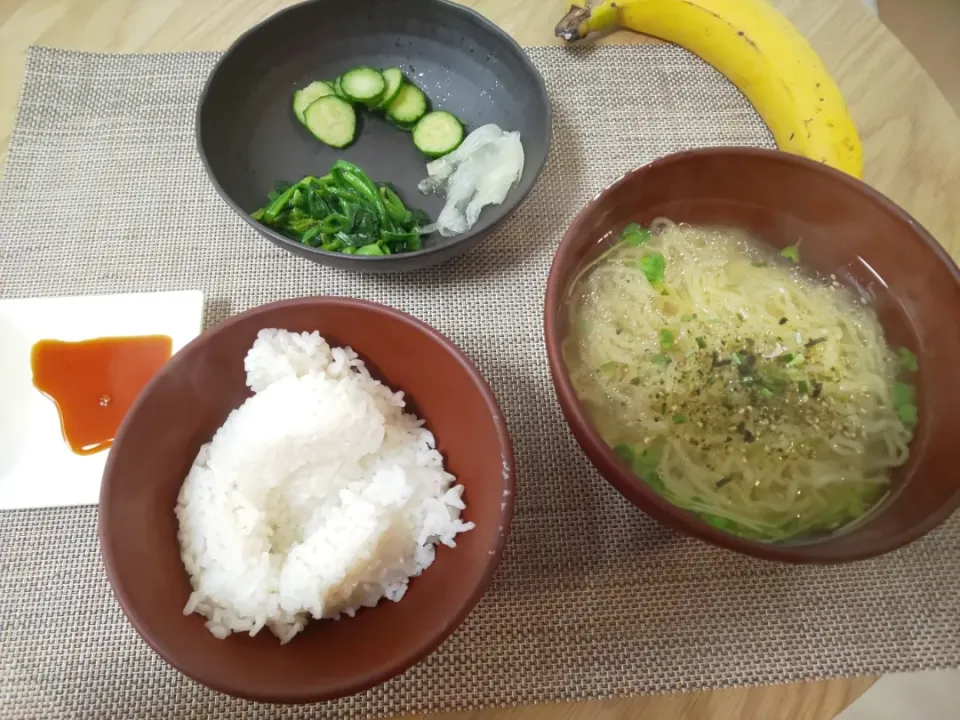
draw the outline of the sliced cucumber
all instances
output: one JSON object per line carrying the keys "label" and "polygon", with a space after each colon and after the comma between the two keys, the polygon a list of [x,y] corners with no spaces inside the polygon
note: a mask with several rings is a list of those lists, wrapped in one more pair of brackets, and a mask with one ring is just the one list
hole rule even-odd
{"label": "sliced cucumber", "polygon": [[356,114],[352,104],[332,94],[318,99],[307,107],[304,113],[304,124],[317,139],[329,146],[339,148],[347,146],[354,140],[356,132]]}
{"label": "sliced cucumber", "polygon": [[304,122],[304,113],[307,107],[318,99],[334,93],[332,86],[324,81],[315,81],[306,87],[295,92],[293,98],[293,110],[300,122]]}
{"label": "sliced cucumber", "polygon": [[448,154],[457,148],[464,139],[464,129],[462,123],[451,113],[444,111],[436,111],[428,113],[421,118],[413,128],[412,137],[415,146],[428,157],[435,158]]}
{"label": "sliced cucumber", "polygon": [[386,88],[386,82],[383,76],[378,70],[369,67],[361,66],[352,69],[341,75],[340,80],[341,88],[345,96],[352,101],[363,104],[370,108],[377,107]]}
{"label": "sliced cucumber", "polygon": [[386,85],[379,107],[386,107],[394,99],[404,83],[405,78],[401,69],[396,67],[380,71],[385,81]]}
{"label": "sliced cucumber", "polygon": [[336,95],[342,99],[349,100],[349,99],[344,93],[341,86],[342,76],[338,76],[332,83],[332,86]]}
{"label": "sliced cucumber", "polygon": [[427,112],[427,98],[419,88],[412,84],[404,83],[394,98],[387,107],[387,118],[394,124],[405,129],[411,129]]}

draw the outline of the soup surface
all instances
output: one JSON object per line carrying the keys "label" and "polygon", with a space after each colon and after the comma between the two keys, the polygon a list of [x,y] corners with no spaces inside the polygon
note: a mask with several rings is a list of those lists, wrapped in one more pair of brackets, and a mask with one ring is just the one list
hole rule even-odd
{"label": "soup surface", "polygon": [[818,278],[801,268],[802,243],[777,252],[741,231],[687,226],[660,218],[647,229],[631,223],[613,246],[582,272],[573,285],[568,302],[569,330],[563,353],[575,391],[604,439],[641,479],[669,501],[725,531],[761,540],[780,541],[838,529],[862,516],[888,493],[893,470],[906,462],[917,416],[912,375],[917,369],[917,359],[908,348],[890,349],[873,308],[833,278]]}

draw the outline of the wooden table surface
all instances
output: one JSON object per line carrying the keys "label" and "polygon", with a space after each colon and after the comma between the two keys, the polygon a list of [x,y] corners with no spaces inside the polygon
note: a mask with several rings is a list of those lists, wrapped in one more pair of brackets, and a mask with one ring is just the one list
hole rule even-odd
{"label": "wooden table surface", "polygon": [[[960,259],[960,213],[955,209],[960,193],[960,121],[917,62],[884,27],[855,0],[773,0],[810,40],[838,81],[863,137],[866,180],[908,210]],[[0,161],[4,157],[15,118],[26,48],[32,44],[105,52],[152,52],[225,49],[241,32],[292,1],[288,0],[0,0]],[[641,719],[732,720],[787,718],[794,720],[829,720],[873,683],[872,677],[813,683],[499,710],[431,716],[430,720],[587,720]],[[466,0],[468,4],[489,17],[526,46],[554,44],[553,27],[566,8],[563,0]],[[618,32],[603,41],[615,43],[644,42],[642,37]]]}

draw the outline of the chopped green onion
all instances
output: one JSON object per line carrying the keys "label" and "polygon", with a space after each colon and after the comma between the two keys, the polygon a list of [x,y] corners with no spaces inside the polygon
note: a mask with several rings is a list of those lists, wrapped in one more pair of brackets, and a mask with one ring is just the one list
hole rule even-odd
{"label": "chopped green onion", "polygon": [[918,411],[915,402],[915,389],[912,385],[901,382],[895,382],[893,386],[893,400],[894,406],[902,422],[909,426],[916,425],[918,418]]}
{"label": "chopped green onion", "polygon": [[743,358],[741,354],[737,352],[733,352],[730,356],[730,359],[733,364],[739,366],[743,364]]}
{"label": "chopped green onion", "polygon": [[915,399],[915,391],[912,385],[902,382],[895,382],[893,386],[893,402],[895,407],[914,403]]}
{"label": "chopped green onion", "polygon": [[901,365],[906,371],[915,372],[918,370],[918,363],[916,355],[908,349],[904,347],[901,347],[898,352]]}
{"label": "chopped green onion", "polygon": [[686,417],[681,414],[674,414],[672,417],[672,421],[677,424],[681,424],[686,422]]}
{"label": "chopped green onion", "polygon": [[708,346],[707,345],[705,338],[701,336],[696,336],[695,340],[697,344],[700,349],[704,349]]}
{"label": "chopped green onion", "polygon": [[791,260],[798,265],[800,261],[799,246],[797,245],[792,245],[784,248],[781,252],[782,256]]}
{"label": "chopped green onion", "polygon": [[702,513],[700,517],[706,523],[718,529],[729,531],[735,530],[736,524],[732,521],[716,515],[706,513]]}
{"label": "chopped green onion", "polygon": [[918,420],[918,413],[916,405],[910,403],[899,406],[898,410],[898,414],[902,422],[909,426],[915,426]]}
{"label": "chopped green onion", "polygon": [[791,353],[785,353],[779,356],[782,361],[788,364],[790,363],[790,362],[794,357],[795,356]]}
{"label": "chopped green onion", "polygon": [[652,357],[652,362],[657,365],[664,366],[669,365],[672,361],[670,357],[661,353],[662,354],[657,354]]}
{"label": "chopped green onion", "polygon": [[661,452],[659,447],[655,446],[644,449],[641,453],[635,455],[632,464],[632,468],[635,473],[642,478],[646,479],[651,473],[655,473],[659,465],[661,458]]}
{"label": "chopped green onion", "polygon": [[758,391],[760,395],[766,399],[771,399],[773,396],[773,392],[769,389],[765,387],[761,387]]}
{"label": "chopped green onion", "polygon": [[664,277],[665,267],[665,260],[663,254],[657,251],[645,254],[639,261],[639,266],[651,284],[657,284],[662,283]]}
{"label": "chopped green onion", "polygon": [[619,444],[613,447],[614,453],[628,464],[632,464],[634,457],[634,453],[631,447],[625,444]]}
{"label": "chopped green onion", "polygon": [[809,392],[809,388],[808,383],[804,380],[800,380],[798,383],[798,392],[801,394],[806,394]]}
{"label": "chopped green onion", "polygon": [[644,244],[650,239],[651,235],[650,231],[641,227],[636,223],[629,223],[621,234],[620,238],[622,242],[631,247],[638,247]]}
{"label": "chopped green onion", "polygon": [[663,494],[665,491],[665,487],[658,472],[653,471],[646,474],[646,476],[641,476],[641,478],[659,494]]}
{"label": "chopped green onion", "polygon": [[794,368],[801,366],[805,362],[804,355],[795,355],[787,362],[787,366]]}
{"label": "chopped green onion", "polygon": [[659,334],[661,347],[665,350],[669,350],[673,347],[675,338],[673,334],[670,330],[666,329],[661,329]]}

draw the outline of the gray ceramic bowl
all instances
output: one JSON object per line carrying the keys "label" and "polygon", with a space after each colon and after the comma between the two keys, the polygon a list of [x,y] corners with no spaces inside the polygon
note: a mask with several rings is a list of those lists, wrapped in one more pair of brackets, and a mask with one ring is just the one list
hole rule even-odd
{"label": "gray ceramic bowl", "polygon": [[[281,11],[244,34],[229,49],[210,75],[199,103],[196,128],[199,153],[212,182],[225,201],[273,244],[320,263],[350,270],[388,272],[418,269],[440,263],[474,247],[526,198],[546,162],[551,134],[551,108],[542,78],[525,53],[506,33],[472,10],[443,0],[311,0]],[[408,207],[419,207],[435,219],[443,204],[442,198],[421,196],[416,185],[426,174],[426,158],[414,147],[410,136],[371,113],[359,113],[358,139],[343,151],[327,147],[312,137],[293,115],[291,107],[293,91],[318,79],[331,79],[357,64],[383,68],[399,65],[425,92],[435,108],[448,110],[461,118],[469,130],[491,121],[506,130],[519,130],[525,151],[524,175],[502,205],[485,208],[472,230],[456,237],[426,236],[422,251],[383,257],[358,257],[307,247],[253,221],[248,214],[265,204],[268,191],[279,181],[296,181],[307,175],[323,175],[339,157],[357,164],[375,181],[392,183]]]}

